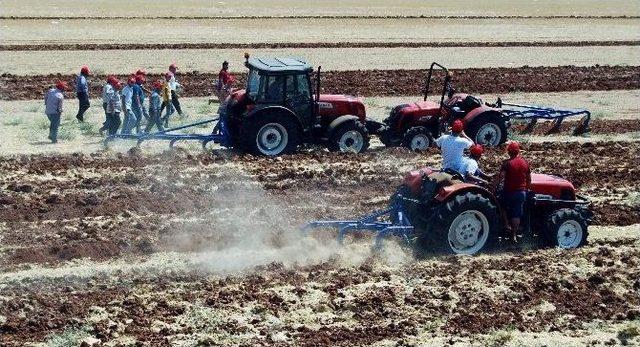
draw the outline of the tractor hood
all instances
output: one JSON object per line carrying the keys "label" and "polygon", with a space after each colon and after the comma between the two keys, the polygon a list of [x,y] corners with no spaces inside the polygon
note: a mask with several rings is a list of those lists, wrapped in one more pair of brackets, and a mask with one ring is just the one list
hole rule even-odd
{"label": "tractor hood", "polygon": [[421,117],[424,116],[433,116],[437,115],[440,108],[439,104],[435,102],[427,100],[428,101],[421,101],[409,104],[408,104],[397,111],[405,116],[409,115]]}
{"label": "tractor hood", "polygon": [[356,97],[347,95],[329,94],[321,94],[318,103],[320,116],[332,118],[344,115],[353,115],[358,116],[363,122],[366,116],[365,111],[365,107],[362,101]]}
{"label": "tractor hood", "polygon": [[536,194],[549,195],[556,199],[571,200],[575,200],[575,189],[572,183],[565,179],[557,176],[545,174],[537,174],[535,173],[531,175],[531,190]]}

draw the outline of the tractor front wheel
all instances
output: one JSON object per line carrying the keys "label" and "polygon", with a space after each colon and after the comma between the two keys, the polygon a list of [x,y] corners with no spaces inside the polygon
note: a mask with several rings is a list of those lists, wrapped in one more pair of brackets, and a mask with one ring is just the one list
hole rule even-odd
{"label": "tractor front wheel", "polygon": [[405,133],[403,140],[402,145],[407,148],[414,151],[425,151],[431,146],[433,142],[433,138],[430,132],[425,127],[421,126],[416,126],[408,129]]}
{"label": "tractor front wheel", "polygon": [[243,142],[243,146],[245,150],[253,154],[269,156],[277,156],[283,154],[295,153],[300,142],[300,138],[297,124],[288,116],[276,114],[268,114],[244,123],[240,132],[240,135]]}
{"label": "tractor front wheel", "polygon": [[469,136],[475,143],[490,147],[494,147],[506,142],[507,136],[507,123],[497,114],[492,113],[484,115],[480,115],[475,119],[471,123],[467,128],[467,132]]}
{"label": "tractor front wheel", "polygon": [[355,120],[351,121],[348,121],[334,129],[329,136],[329,141],[327,146],[330,151],[340,152],[363,153],[369,146],[369,137],[368,132],[365,126],[362,122]]}
{"label": "tractor front wheel", "polygon": [[434,209],[424,228],[418,228],[417,232],[418,236],[415,251],[416,256],[421,257],[431,254],[450,254],[473,255],[490,248],[496,243],[500,222],[496,206],[487,198],[479,194],[468,192],[454,197]]}
{"label": "tractor front wheel", "polygon": [[543,235],[547,245],[564,249],[570,249],[577,248],[585,244],[588,236],[587,223],[579,212],[573,209],[565,208],[556,211],[551,214],[547,221],[547,226],[544,235]]}

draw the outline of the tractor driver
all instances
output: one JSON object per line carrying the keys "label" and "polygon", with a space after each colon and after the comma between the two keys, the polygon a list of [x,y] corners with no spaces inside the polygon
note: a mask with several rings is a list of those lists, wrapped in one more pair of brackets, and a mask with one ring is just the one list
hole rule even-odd
{"label": "tractor driver", "polygon": [[464,150],[468,149],[473,145],[473,141],[464,133],[464,126],[462,121],[458,119],[453,122],[451,126],[451,134],[446,134],[439,137],[433,142],[442,150],[442,170],[450,172],[460,172],[459,168],[461,167]]}
{"label": "tractor driver", "polygon": [[486,174],[480,170],[478,162],[482,155],[484,150],[482,146],[483,145],[475,144],[470,147],[469,152],[469,157],[464,156],[462,159],[461,165],[458,171],[467,182],[479,183],[488,187],[490,179],[494,176]]}
{"label": "tractor driver", "polygon": [[519,230],[521,219],[524,214],[524,206],[528,192],[531,186],[531,176],[530,165],[525,159],[520,156],[520,148],[519,143],[514,141],[509,143],[507,147],[509,158],[503,162],[496,184],[504,182],[504,188],[502,196],[510,226],[513,241],[517,243],[517,234]]}

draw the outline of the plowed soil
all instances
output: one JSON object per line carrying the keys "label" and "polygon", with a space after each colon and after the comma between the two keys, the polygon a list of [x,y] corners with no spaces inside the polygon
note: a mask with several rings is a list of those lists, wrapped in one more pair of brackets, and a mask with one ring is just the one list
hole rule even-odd
{"label": "plowed soil", "polygon": [[[240,155],[225,151],[196,154],[175,150],[158,155],[98,153],[91,155],[15,156],[0,161],[0,236],[4,249],[1,269],[0,344],[13,347],[43,341],[53,344],[78,345],[88,337],[117,345],[128,343],[153,346],[230,344],[253,345],[366,345],[378,342],[409,346],[426,342],[490,344],[507,332],[541,334],[555,332],[588,335],[586,324],[600,319],[614,326],[640,318],[640,277],[638,237],[593,238],[588,246],[574,251],[534,249],[525,244],[480,257],[442,257],[416,263],[409,253],[387,244],[385,253],[376,256],[367,249],[368,239],[316,261],[318,245],[296,242],[297,226],[308,220],[354,217],[383,206],[406,170],[426,165],[437,165],[440,158],[436,152],[414,153],[401,149],[382,149],[359,155],[338,155],[316,150],[274,159]],[[572,181],[582,194],[594,200],[595,224],[624,225],[640,222],[639,202],[640,143],[615,142],[571,144],[551,143],[526,145],[523,152],[537,171],[561,175]],[[500,149],[490,150],[481,164],[488,172],[494,171],[505,156]],[[238,274],[233,266],[246,262],[258,265]],[[259,234],[267,240],[255,247],[251,240]],[[610,337],[594,337],[596,341],[619,338],[614,327]],[[263,255],[266,247],[277,254]]]}
{"label": "plowed soil", "polygon": [[[473,93],[543,92],[591,90],[640,89],[640,66],[596,66],[588,67],[562,66],[556,67],[485,68],[453,69],[454,84],[458,90]],[[360,70],[358,71],[324,72],[322,76],[322,92],[367,96],[421,95],[426,74],[425,70]],[[23,76],[4,74],[0,78],[0,97],[4,100],[20,100],[40,98],[49,86],[59,79],[66,80],[72,85],[74,77],[66,75],[45,75]],[[179,81],[186,87],[183,96],[207,96],[210,92],[212,83],[217,77],[209,73],[188,72],[179,74]],[[90,84],[92,95],[100,95],[103,82],[107,76],[99,75],[93,77]],[[246,74],[238,74],[236,85],[245,85]],[[148,80],[161,79],[160,75],[149,75]],[[434,80],[434,85],[441,85],[441,76]],[[431,91],[436,94],[440,91]]]}

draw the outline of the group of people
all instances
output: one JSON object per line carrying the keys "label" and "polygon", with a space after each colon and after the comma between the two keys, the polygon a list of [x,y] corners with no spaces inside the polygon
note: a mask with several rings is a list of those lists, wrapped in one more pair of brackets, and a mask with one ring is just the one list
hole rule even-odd
{"label": "group of people", "polygon": [[[450,180],[455,176],[460,175],[464,180],[482,184],[491,188],[495,191],[499,185],[503,184],[502,195],[506,209],[507,218],[513,241],[517,243],[517,236],[524,213],[524,206],[527,194],[531,185],[531,172],[529,163],[520,155],[520,146],[518,142],[510,142],[507,146],[507,151],[509,158],[502,163],[499,173],[492,175],[484,173],[479,167],[479,161],[484,151],[482,146],[474,143],[464,132],[464,123],[460,120],[455,120],[451,126],[451,133],[440,136],[434,143],[442,150],[443,163],[442,170],[449,175],[442,180]],[[469,156],[464,155],[465,150],[469,151]]]}

